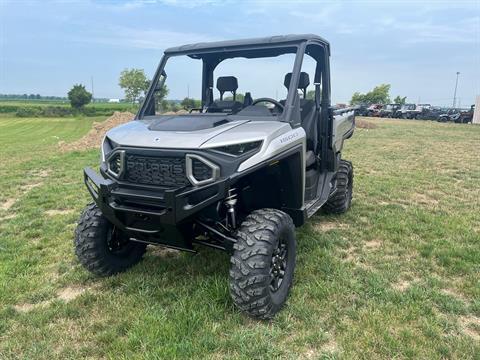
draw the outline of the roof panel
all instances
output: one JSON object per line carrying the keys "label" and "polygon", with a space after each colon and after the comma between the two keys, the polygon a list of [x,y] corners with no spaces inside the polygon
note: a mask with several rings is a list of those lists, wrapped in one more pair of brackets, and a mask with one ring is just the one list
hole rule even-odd
{"label": "roof panel", "polygon": [[283,35],[259,38],[255,38],[223,41],[189,44],[181,46],[169,48],[165,50],[165,54],[187,53],[204,52],[209,50],[214,51],[218,51],[224,49],[240,48],[249,46],[256,47],[266,46],[279,44],[298,43],[310,40],[315,40],[328,46],[330,45],[327,41],[319,36],[312,34],[292,34],[290,35]]}

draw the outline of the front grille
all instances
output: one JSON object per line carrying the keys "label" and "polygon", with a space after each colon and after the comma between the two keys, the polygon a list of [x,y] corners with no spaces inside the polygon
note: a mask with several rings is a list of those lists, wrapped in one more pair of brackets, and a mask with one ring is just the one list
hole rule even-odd
{"label": "front grille", "polygon": [[190,184],[185,174],[185,161],[183,157],[156,157],[127,154],[125,157],[125,169],[124,180],[128,182],[139,184],[164,186],[165,187],[181,187]]}

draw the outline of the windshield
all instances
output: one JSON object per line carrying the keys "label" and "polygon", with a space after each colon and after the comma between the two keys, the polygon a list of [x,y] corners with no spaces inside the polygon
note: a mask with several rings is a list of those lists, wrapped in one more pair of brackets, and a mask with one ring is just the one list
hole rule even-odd
{"label": "windshield", "polygon": [[[218,63],[213,65],[211,71],[205,77],[211,76],[211,86],[204,87],[202,79],[205,66],[204,61],[200,56],[192,55],[180,55],[167,58],[162,74],[154,85],[153,101],[145,113],[146,116],[173,115],[247,115],[251,117],[275,117],[281,114],[287,97],[289,81],[286,80],[293,69],[296,55],[296,48],[287,48],[284,53],[271,56],[258,56],[249,54],[242,56],[227,57]],[[149,99],[145,100],[150,103]]]}

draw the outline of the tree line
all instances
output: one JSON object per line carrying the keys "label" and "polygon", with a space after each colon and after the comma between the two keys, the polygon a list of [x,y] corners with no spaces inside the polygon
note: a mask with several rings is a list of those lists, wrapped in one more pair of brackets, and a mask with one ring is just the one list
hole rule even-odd
{"label": "tree line", "polygon": [[39,94],[0,94],[0,99],[5,100],[58,100],[64,101],[68,99],[66,97],[50,96],[43,96]]}
{"label": "tree line", "polygon": [[[352,95],[350,102],[351,105],[366,104],[364,105],[379,104],[387,104],[392,103],[391,99],[389,94],[391,86],[390,84],[380,84],[370,91],[366,93],[362,93],[356,92]],[[393,103],[402,105],[406,103],[407,97],[396,96],[393,101]]]}
{"label": "tree line", "polygon": [[[119,86],[124,90],[125,96],[125,101],[135,104],[141,101],[150,87],[151,81],[147,77],[143,69],[132,68],[123,70],[120,74],[119,79]],[[68,97],[46,96],[42,96],[39,94],[25,94],[21,95],[11,94],[0,94],[0,99],[55,100],[69,100],[72,108],[80,110],[92,101],[92,93],[88,92],[83,84],[75,84],[68,93]],[[355,92],[350,101],[351,105],[363,104],[367,105],[374,104],[387,104],[392,102],[389,94],[391,86],[390,84],[381,84],[366,93]],[[201,105],[200,100],[185,97],[182,101],[166,100],[169,90],[164,83],[161,89],[155,93],[155,100],[164,111],[177,111],[181,109],[186,109],[199,108]],[[397,96],[393,99],[393,103],[402,104],[406,104],[406,97]],[[311,89],[307,94],[307,98],[314,98],[314,91]],[[242,101],[242,94],[237,94],[238,101]]]}

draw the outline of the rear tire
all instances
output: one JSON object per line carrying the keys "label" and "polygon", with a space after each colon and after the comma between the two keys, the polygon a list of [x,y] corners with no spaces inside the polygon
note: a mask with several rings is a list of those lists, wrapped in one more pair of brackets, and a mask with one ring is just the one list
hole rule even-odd
{"label": "rear tire", "polygon": [[128,239],[128,237],[117,229],[105,218],[96,204],[92,203],[87,206],[81,216],[75,232],[75,253],[81,263],[86,269],[95,274],[101,276],[107,276],[124,271],[136,264],[141,260],[146,250],[146,244],[133,242]]}
{"label": "rear tire", "polygon": [[340,162],[336,177],[336,181],[337,189],[336,193],[331,197],[328,200],[323,207],[326,213],[330,213],[337,214],[346,212],[350,208],[351,204],[352,197],[353,191],[353,167],[351,162],[344,160],[340,160]]}
{"label": "rear tire", "polygon": [[251,317],[262,319],[270,319],[280,310],[286,301],[293,279],[296,257],[295,227],[290,216],[283,212],[275,209],[260,209],[252,212],[241,225],[237,232],[237,241],[234,247],[234,252],[231,258],[230,283],[230,294],[236,306]]}

